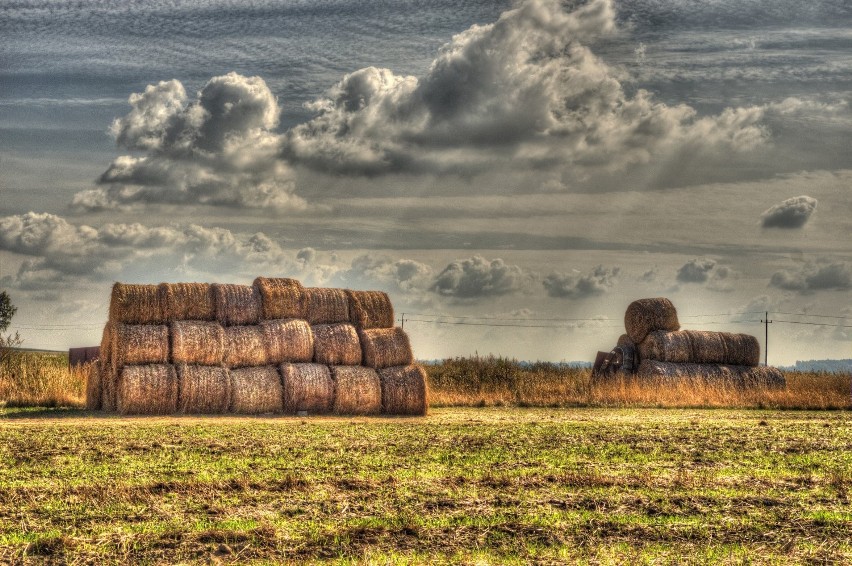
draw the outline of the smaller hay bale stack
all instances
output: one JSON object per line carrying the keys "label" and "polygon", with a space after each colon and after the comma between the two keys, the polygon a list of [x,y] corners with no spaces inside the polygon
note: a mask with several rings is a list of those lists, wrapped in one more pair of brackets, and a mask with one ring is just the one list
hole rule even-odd
{"label": "smaller hay bale stack", "polygon": [[144,284],[136,284],[114,283],[112,290],[109,311],[109,318],[112,322],[128,324],[160,324],[166,321],[164,314],[164,307],[158,285]]}
{"label": "smaller hay bale stack", "polygon": [[261,316],[261,300],[259,290],[253,286],[215,283],[213,287],[216,312],[216,319],[224,326],[244,325],[253,325],[259,323]]}
{"label": "smaller hay bale stack", "polygon": [[231,384],[228,369],[221,367],[182,364],[177,366],[177,374],[179,381],[179,404],[178,409],[181,413],[192,414],[218,414],[227,412],[230,404],[230,390]]}
{"label": "smaller hay bale stack", "polygon": [[342,289],[326,288],[307,288],[304,295],[305,299],[305,318],[311,325],[349,322],[349,306],[346,291]]}
{"label": "smaller hay bale stack", "polygon": [[727,363],[746,366],[755,367],[759,366],[760,360],[760,347],[758,339],[754,336],[741,333],[723,333]]}
{"label": "smaller hay bale stack", "polygon": [[267,320],[280,319],[305,319],[305,289],[298,280],[287,278],[273,278],[257,277],[252,284],[258,289],[261,296],[262,312],[262,318]]}
{"label": "smaller hay bale stack", "polygon": [[330,367],[335,391],[333,409],[336,414],[354,414],[365,415],[380,414],[382,407],[382,392],[380,380],[375,370],[361,366],[342,366],[338,365]]}
{"label": "smaller hay bale stack", "polygon": [[148,364],[146,365],[130,365],[123,368],[119,377],[117,395],[117,411],[122,414],[170,414],[175,412],[177,408],[179,384],[174,366],[167,364]]}
{"label": "smaller hay bale stack", "polygon": [[216,319],[216,310],[214,294],[212,286],[206,283],[162,283],[158,286],[164,311],[164,320],[169,322],[189,320],[212,321]]}
{"label": "smaller hay bale stack", "polygon": [[283,394],[283,408],[285,413],[294,414],[301,411],[317,414],[323,414],[331,412],[334,402],[334,384],[328,366],[319,364],[301,363],[284,363],[279,368],[282,380]]}
{"label": "smaller hay bale stack", "polygon": [[180,320],[171,323],[171,342],[172,360],[174,364],[219,365],[223,363],[225,348],[225,332],[223,327],[217,322],[193,320]]}
{"label": "smaller hay bale stack", "polygon": [[387,293],[379,291],[362,291],[346,290],[348,301],[350,322],[360,329],[389,328],[393,327],[395,322],[393,306]]}
{"label": "smaller hay bale stack", "polygon": [[164,364],[169,363],[170,355],[170,348],[169,329],[167,325],[115,324],[112,328],[113,334],[111,348],[113,365],[117,373],[125,365]]}
{"label": "smaller hay bale stack", "polygon": [[363,330],[359,331],[359,337],[363,353],[363,365],[376,369],[385,368],[393,366],[406,366],[414,362],[413,355],[408,335],[399,327],[392,328],[380,328]]}
{"label": "smaller hay bale stack", "polygon": [[428,407],[427,377],[425,371],[419,364],[390,367],[378,370],[381,386],[382,409],[384,414],[405,415],[426,415]]}
{"label": "smaller hay bale stack", "polygon": [[252,414],[279,413],[283,411],[282,388],[280,376],[275,366],[261,366],[230,370],[231,386],[230,412],[240,414]]}
{"label": "smaller hay bale stack", "polygon": [[269,364],[279,364],[287,362],[296,362],[307,363],[313,361],[314,351],[314,338],[310,326],[305,320],[295,319],[286,319],[284,320],[268,320],[261,322],[260,326],[264,337],[264,341],[267,351],[266,357]]}
{"label": "smaller hay bale stack", "polygon": [[102,403],[101,368],[100,361],[88,362],[87,368],[86,393],[86,409],[92,411],[101,409]]}
{"label": "smaller hay bale stack", "polygon": [[640,299],[632,302],[628,307],[625,314],[625,327],[627,335],[637,344],[641,343],[648,333],[657,330],[677,331],[680,327],[675,307],[668,298],[656,298]]}
{"label": "smaller hay bale stack", "polygon": [[223,363],[230,368],[234,368],[254,366],[263,366],[268,365],[266,341],[263,328],[258,325],[250,326],[232,326],[224,328],[224,354]]}
{"label": "smaller hay bale stack", "polygon": [[329,365],[352,366],[360,365],[362,360],[362,351],[358,334],[354,326],[348,323],[339,323],[337,324],[320,324],[311,326],[314,337],[314,362]]}

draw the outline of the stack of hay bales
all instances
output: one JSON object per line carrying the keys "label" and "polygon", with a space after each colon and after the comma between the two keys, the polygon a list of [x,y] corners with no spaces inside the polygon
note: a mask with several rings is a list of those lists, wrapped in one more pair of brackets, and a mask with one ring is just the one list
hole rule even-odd
{"label": "stack of hay bales", "polygon": [[220,413],[258,414],[275,413],[401,414],[422,416],[427,410],[426,373],[415,362],[408,337],[401,328],[394,327],[394,313],[389,297],[383,292],[304,287],[295,279],[258,277],[252,285],[189,283],[150,285],[115,284],[101,346],[101,358],[87,388],[87,407],[126,414]]}

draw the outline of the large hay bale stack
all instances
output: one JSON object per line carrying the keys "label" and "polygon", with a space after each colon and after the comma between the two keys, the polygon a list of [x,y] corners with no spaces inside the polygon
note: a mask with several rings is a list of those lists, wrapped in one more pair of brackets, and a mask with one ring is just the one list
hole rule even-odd
{"label": "large hay bale stack", "polygon": [[188,320],[213,321],[216,317],[216,310],[214,294],[212,285],[205,283],[160,283],[159,288],[165,321],[181,321]]}
{"label": "large hay bale stack", "polygon": [[230,368],[236,368],[254,366],[264,366],[268,364],[266,341],[263,328],[258,325],[250,326],[232,326],[224,328],[224,354],[223,363]]}
{"label": "large hay bale stack", "polygon": [[123,414],[170,414],[176,412],[177,406],[179,385],[174,366],[167,364],[150,364],[146,365],[127,365],[121,371],[118,382],[117,399],[117,411]]}
{"label": "large hay bale stack", "polygon": [[167,325],[114,324],[112,328],[113,334],[111,348],[113,366],[117,372],[126,365],[165,364],[169,363],[170,357],[169,330]]}
{"label": "large hay bale stack", "polygon": [[172,360],[174,364],[219,365],[223,363],[225,348],[225,330],[218,322],[191,320],[179,320],[171,323],[171,344]]}
{"label": "large hay bale stack", "polygon": [[319,364],[299,363],[286,363],[281,365],[279,369],[281,374],[283,391],[283,405],[285,413],[294,414],[301,411],[317,414],[324,414],[332,411],[334,400],[334,384],[328,366]]}
{"label": "large hay bale stack", "polygon": [[101,380],[100,361],[96,361],[87,363],[86,370],[87,379],[86,382],[86,400],[85,405],[87,410],[93,411],[101,409],[102,403],[102,393]]}
{"label": "large hay bale stack", "polygon": [[677,363],[688,363],[693,361],[693,350],[690,331],[651,331],[638,346],[640,360],[653,360]]}
{"label": "large hay bale stack", "polygon": [[333,408],[334,412],[338,414],[359,414],[364,415],[379,414],[382,408],[381,385],[379,378],[375,370],[361,366],[331,366],[331,372],[334,383],[335,394]]}
{"label": "large hay bale stack", "polygon": [[426,415],[428,407],[427,378],[425,370],[419,365],[405,365],[385,368],[378,370],[381,386],[381,393],[383,413],[399,415]]}
{"label": "large hay bale stack", "polygon": [[350,322],[360,329],[387,328],[393,327],[395,322],[393,306],[387,293],[379,291],[362,291],[346,290],[348,302]]}
{"label": "large hay bale stack", "polygon": [[230,411],[239,414],[252,414],[279,413],[283,411],[282,388],[280,376],[277,369],[273,366],[264,366],[262,367],[249,367],[231,370],[231,394]]}
{"label": "large hay bale stack", "polygon": [[305,318],[311,325],[349,322],[349,306],[346,292],[342,289],[326,288],[307,288],[304,293],[305,305]]}
{"label": "large hay bale stack", "polygon": [[158,285],[114,283],[112,290],[109,312],[109,318],[112,322],[128,324],[159,324],[165,322],[164,307]]}
{"label": "large hay bale stack", "polygon": [[267,320],[276,319],[305,319],[305,289],[298,280],[287,278],[273,278],[257,277],[254,282],[254,286],[258,289],[261,296],[262,312],[262,318]]}
{"label": "large hay bale stack", "polygon": [[409,339],[405,331],[398,327],[392,328],[381,328],[361,330],[359,334],[363,355],[363,365],[377,369],[395,366],[407,366],[414,361]]}
{"label": "large hay bale stack", "polygon": [[757,338],[751,335],[739,333],[723,333],[723,338],[725,345],[726,357],[727,363],[731,364],[755,367],[759,365],[760,361],[760,346]]}
{"label": "large hay bale stack", "polygon": [[253,325],[259,323],[261,316],[261,299],[259,290],[254,286],[218,283],[213,285],[216,313],[216,319],[225,326],[240,325]]}
{"label": "large hay bale stack", "polygon": [[362,362],[362,351],[358,334],[354,326],[348,323],[340,323],[336,324],[323,324],[311,326],[314,337],[314,362],[328,365],[357,366]]}
{"label": "large hay bale stack", "polygon": [[629,337],[637,344],[642,342],[648,333],[657,330],[675,331],[680,328],[675,307],[669,299],[660,297],[636,300],[629,305],[625,314],[625,328]]}
{"label": "large hay bale stack", "polygon": [[192,414],[216,414],[228,412],[230,402],[230,377],[229,372],[226,368],[220,367],[182,364],[177,366],[177,374],[179,381],[179,404],[178,409],[181,413]]}
{"label": "large hay bale stack", "polygon": [[261,327],[267,352],[267,363],[276,365],[287,362],[296,362],[307,363],[313,361],[314,351],[314,340],[310,325],[305,320],[293,319],[284,320],[269,320],[261,322]]}

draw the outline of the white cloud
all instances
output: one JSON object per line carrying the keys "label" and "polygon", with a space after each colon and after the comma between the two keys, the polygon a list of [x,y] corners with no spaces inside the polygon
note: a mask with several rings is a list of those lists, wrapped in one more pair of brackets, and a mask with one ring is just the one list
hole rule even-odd
{"label": "white cloud", "polygon": [[556,273],[552,273],[543,279],[543,285],[550,297],[573,299],[581,299],[604,294],[617,283],[617,278],[621,271],[620,267],[608,268],[599,265],[586,275],[579,275]]}
{"label": "white cloud", "polygon": [[761,223],[764,228],[768,228],[772,227],[790,229],[800,228],[806,224],[816,209],[818,204],[817,199],[805,195],[797,197],[789,198],[778,204],[774,205],[765,211],[761,216]]}
{"label": "white cloud", "polygon": [[771,278],[770,285],[786,290],[797,291],[801,293],[808,293],[821,290],[852,290],[852,267],[849,263],[841,261],[830,261],[824,260],[808,262],[799,269],[794,271],[788,270],[781,270],[774,273]]}
{"label": "white cloud", "polygon": [[474,257],[454,261],[447,265],[435,278],[431,286],[431,290],[439,295],[461,299],[476,299],[486,297],[500,296],[517,292],[525,288],[529,282],[531,276],[518,266],[509,264],[499,258],[488,260],[481,256]]}

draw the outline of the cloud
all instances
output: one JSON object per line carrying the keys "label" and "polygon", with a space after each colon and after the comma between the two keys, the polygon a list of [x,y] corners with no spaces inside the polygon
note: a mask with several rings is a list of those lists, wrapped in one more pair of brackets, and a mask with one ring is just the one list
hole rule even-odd
{"label": "cloud", "polygon": [[498,258],[489,261],[481,256],[474,256],[467,259],[456,260],[447,265],[435,278],[430,288],[434,292],[442,296],[453,297],[461,299],[473,299],[487,297],[500,296],[521,291],[528,283],[530,276],[517,266],[508,264]]}
{"label": "cloud", "polygon": [[678,282],[687,283],[706,283],[709,279],[711,274],[717,263],[711,259],[692,259],[678,269],[676,278]]}
{"label": "cloud", "polygon": [[821,290],[847,290],[852,289],[852,266],[845,262],[839,262],[818,261],[816,262],[808,262],[797,271],[781,270],[773,274],[770,281],[770,285],[785,290],[797,291],[803,294]]}
{"label": "cloud", "polygon": [[818,203],[817,199],[805,195],[797,197],[789,198],[780,203],[773,206],[766,210],[761,216],[761,220],[763,228],[768,228],[772,227],[790,229],[801,228],[806,224],[816,209]]}
{"label": "cloud", "polygon": [[543,285],[550,297],[573,299],[581,299],[604,294],[617,283],[617,277],[621,271],[619,267],[607,268],[599,265],[591,272],[582,276],[556,273],[552,273],[543,279]]}
{"label": "cloud", "polygon": [[177,79],[147,86],[144,92],[131,95],[129,101],[132,109],[125,117],[114,120],[111,130],[119,147],[144,152],[142,156],[124,155],[116,158],[98,180],[98,187],[77,193],[71,204],[77,208],[85,210],[112,209],[150,203],[179,204],[191,203],[258,208],[304,209],[305,202],[294,194],[295,184],[289,167],[279,156],[281,136],[274,132],[279,120],[279,106],[271,91],[261,77],[245,77],[234,72],[210,79],[194,100],[188,101],[183,85]]}
{"label": "cloud", "polygon": [[378,287],[389,292],[395,292],[421,294],[427,290],[432,282],[433,269],[428,265],[411,259],[395,259],[379,254],[363,254],[354,259],[349,268],[335,275],[335,281],[343,286],[349,286],[357,288],[373,288]]}

